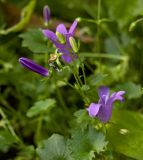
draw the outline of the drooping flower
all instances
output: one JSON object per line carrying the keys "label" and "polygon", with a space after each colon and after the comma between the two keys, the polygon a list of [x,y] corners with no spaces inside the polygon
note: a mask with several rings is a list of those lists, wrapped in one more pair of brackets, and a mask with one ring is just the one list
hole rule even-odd
{"label": "drooping flower", "polygon": [[[77,19],[76,21],[75,19],[68,32],[64,24],[59,24],[56,29],[56,34],[52,31],[48,29],[43,29],[42,31],[45,36],[50,40],[51,40],[54,45],[55,45],[58,50],[58,52],[62,53],[62,56],[61,57],[64,62],[70,63],[76,59],[77,57],[77,56],[74,52],[70,44],[69,39],[70,37],[74,37],[76,27],[78,22],[77,23]],[[65,38],[65,42],[64,40]]]}
{"label": "drooping flower", "polygon": [[51,14],[50,9],[48,5],[45,5],[43,9],[43,12],[44,22],[47,27],[49,20],[50,22]]}
{"label": "drooping flower", "polygon": [[98,92],[99,98],[100,96],[98,103],[91,103],[87,109],[87,110],[89,114],[89,116],[93,117],[97,117],[100,121],[105,123],[108,122],[111,117],[112,113],[113,103],[117,100],[121,101],[121,103],[124,99],[123,96],[125,93],[125,91],[120,91],[112,93],[112,94],[110,97],[109,89],[108,87],[102,86],[100,88],[99,86]]}
{"label": "drooping flower", "polygon": [[43,76],[49,76],[49,71],[45,68],[41,66],[33,61],[27,58],[23,57],[19,58],[20,65],[21,64],[28,69],[33,71],[34,72],[35,72]]}

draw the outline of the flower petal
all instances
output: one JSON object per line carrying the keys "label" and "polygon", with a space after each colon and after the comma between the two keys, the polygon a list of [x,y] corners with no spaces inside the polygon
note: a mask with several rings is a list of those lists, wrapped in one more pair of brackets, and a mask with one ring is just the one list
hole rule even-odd
{"label": "flower petal", "polygon": [[76,57],[75,53],[70,53],[66,48],[64,49],[65,48],[57,50],[62,53],[63,53],[61,57],[62,58],[64,62],[69,63],[73,62],[76,58],[77,60],[77,55]]}
{"label": "flower petal", "polygon": [[76,19],[72,24],[69,30],[69,33],[73,35],[75,32],[76,26],[77,28],[77,23],[78,23]]}
{"label": "flower petal", "polygon": [[105,86],[100,86],[98,90],[99,97],[102,97],[104,95],[109,95],[109,88]]}
{"label": "flower petal", "polygon": [[56,29],[56,32],[58,32],[64,35],[67,34],[67,30],[64,24],[59,24]]}
{"label": "flower petal", "polygon": [[125,94],[125,91],[120,91],[112,93],[112,96],[111,94],[110,99],[114,102],[116,100],[118,100],[122,102],[124,99],[123,95]]}
{"label": "flower petal", "polygon": [[43,29],[42,31],[44,35],[54,43],[56,43],[57,39],[57,38],[56,34],[48,29]]}
{"label": "flower petal", "polygon": [[100,110],[97,116],[98,117],[100,121],[105,123],[108,122],[111,117],[112,113],[112,103],[109,105],[106,104],[105,106],[105,104],[101,106],[103,107],[100,108]]}
{"label": "flower petal", "polygon": [[100,110],[100,111],[97,116],[100,120],[101,121],[105,123],[108,122],[111,117],[112,113],[113,104],[115,100],[123,101],[123,97],[122,97],[124,93],[125,95],[125,91],[118,91],[120,92],[115,92],[108,98],[106,103],[101,103],[102,105],[101,109]]}
{"label": "flower petal", "polygon": [[99,103],[107,104],[106,103],[109,97],[109,88],[105,86],[101,86],[98,88],[98,92],[99,98],[100,96]]}
{"label": "flower petal", "polygon": [[89,107],[87,109],[88,112],[90,117],[96,117],[98,113],[101,106],[101,104],[91,103]]}
{"label": "flower petal", "polygon": [[25,67],[28,69],[33,71],[43,76],[48,76],[49,75],[49,71],[45,68],[39,65],[33,61],[27,58],[23,57],[21,57],[20,59],[19,57],[19,62]]}

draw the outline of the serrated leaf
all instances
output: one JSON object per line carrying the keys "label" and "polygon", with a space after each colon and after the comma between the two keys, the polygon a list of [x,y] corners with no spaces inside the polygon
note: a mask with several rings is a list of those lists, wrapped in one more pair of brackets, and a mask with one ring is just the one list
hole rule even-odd
{"label": "serrated leaf", "polygon": [[63,136],[57,134],[53,134],[51,137],[46,140],[43,141],[43,146],[39,147],[36,149],[37,153],[39,156],[41,160],[71,160],[71,159],[68,148],[66,140]]}
{"label": "serrated leaf", "polygon": [[111,121],[112,123],[111,125],[110,123],[107,129],[107,134],[109,142],[109,143],[114,151],[118,152],[130,157],[134,158],[138,160],[142,160],[143,156],[143,116],[141,114],[129,111],[114,111],[113,114]]}
{"label": "serrated leaf", "polygon": [[94,152],[99,153],[104,150],[107,144],[106,140],[105,142],[105,137],[102,132],[99,132],[95,129],[90,126],[89,128],[83,131],[79,129],[73,132],[72,137],[72,138],[69,142],[70,148],[71,146],[71,150],[73,157],[77,160],[91,160],[95,157]]}
{"label": "serrated leaf", "polygon": [[37,116],[38,115],[46,111],[46,112],[50,111],[53,106],[54,108],[55,102],[55,100],[53,99],[47,99],[45,100],[39,101],[34,104],[34,106],[33,106],[28,110],[27,115],[29,117]]}
{"label": "serrated leaf", "polygon": [[22,42],[22,46],[25,47],[29,48],[32,52],[37,53],[47,53],[52,51],[52,49],[47,47],[46,42],[46,40],[43,35],[41,30],[36,28],[32,28],[34,29],[30,29],[26,32],[20,35],[20,36],[23,40]]}
{"label": "serrated leaf", "polygon": [[88,112],[84,109],[83,109],[76,111],[74,114],[74,115],[76,118],[75,122],[76,121],[75,123],[74,121],[74,126],[76,123],[76,125],[81,127],[81,130],[85,130],[83,129],[87,128],[88,125],[91,121],[91,119],[87,113]]}

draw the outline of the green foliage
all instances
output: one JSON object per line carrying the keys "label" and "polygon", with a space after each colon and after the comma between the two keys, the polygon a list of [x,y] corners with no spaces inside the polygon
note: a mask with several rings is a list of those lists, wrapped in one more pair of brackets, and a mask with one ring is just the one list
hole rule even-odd
{"label": "green foliage", "polygon": [[12,32],[16,32],[20,31],[25,28],[25,27],[29,22],[30,19],[36,3],[36,0],[31,0],[27,6],[23,8],[22,12],[21,13],[21,18],[20,22],[13,26],[9,28],[4,30],[0,30],[0,34],[1,34],[5,35],[10,33]]}
{"label": "green foliage", "polygon": [[[107,1],[106,2],[107,6],[111,9],[109,9],[109,14],[112,19],[117,20],[118,20],[118,22],[119,26],[123,27],[125,25],[131,20],[132,20],[132,18],[138,15],[142,15],[143,13],[143,1],[141,0],[125,0],[127,1],[122,0],[118,1],[109,0]],[[124,12],[123,10],[124,8]]]}
{"label": "green foliage", "polygon": [[115,111],[111,120],[112,123],[108,125],[107,134],[109,142],[109,143],[114,151],[124,154],[130,157],[134,158],[138,160],[142,160],[143,154],[143,137],[142,130],[143,132],[143,127],[142,120],[143,122],[143,117],[141,114],[132,112],[130,111]]}
{"label": "green foliage", "polygon": [[51,137],[46,140],[43,141],[43,145],[38,147],[36,150],[41,160],[72,160],[72,159],[70,155],[70,154],[66,140],[63,136],[57,134],[53,134]]}
{"label": "green foliage", "polygon": [[18,155],[15,160],[28,160],[26,159],[30,160],[34,160],[32,159],[36,157],[35,155],[36,155],[35,151],[34,146],[30,145],[31,146],[24,146],[20,152],[19,151]]}
{"label": "green foliage", "polygon": [[53,108],[55,104],[55,100],[53,99],[47,99],[45,100],[39,101],[37,102],[28,110],[27,115],[29,117],[37,116],[38,115],[45,112],[47,113],[48,112]]}
{"label": "green foliage", "polygon": [[137,98],[141,97],[142,93],[143,93],[141,89],[141,85],[138,85],[131,82],[126,82],[126,83],[119,85],[117,85],[117,89],[121,88],[126,91],[126,94],[129,99]]}
{"label": "green foliage", "polygon": [[102,132],[99,132],[95,129],[90,126],[88,128],[84,130],[84,131],[80,129],[80,128],[74,131],[73,131],[71,140],[69,142],[73,157],[77,160],[93,160],[91,159],[95,158],[95,152],[98,153],[103,152],[106,146],[107,146],[107,142],[105,141],[105,137]]}
{"label": "green foliage", "polygon": [[17,143],[17,139],[12,135],[11,134],[9,131],[5,130],[1,130],[0,133],[0,151],[5,152],[7,152],[9,148],[13,146]]}
{"label": "green foliage", "polygon": [[23,47],[27,47],[28,48],[35,53],[48,53],[52,51],[52,49],[47,47],[46,42],[46,40],[43,35],[41,29],[33,28],[31,29],[30,29],[26,32],[20,35],[21,38],[23,39],[22,44]]}

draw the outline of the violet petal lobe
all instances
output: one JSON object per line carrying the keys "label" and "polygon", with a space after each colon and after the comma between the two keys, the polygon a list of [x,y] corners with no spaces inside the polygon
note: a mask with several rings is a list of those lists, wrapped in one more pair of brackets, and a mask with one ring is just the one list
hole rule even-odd
{"label": "violet petal lobe", "polygon": [[125,94],[125,91],[120,91],[112,93],[112,96],[111,94],[110,99],[114,102],[116,100],[118,100],[122,102],[124,99],[123,95]]}
{"label": "violet petal lobe", "polygon": [[109,97],[109,88],[105,86],[100,86],[98,90],[98,94],[100,98],[99,101],[99,103],[104,103],[104,105],[107,101]]}
{"label": "violet petal lobe", "polygon": [[48,76],[49,75],[49,71],[45,68],[39,65],[33,61],[27,58],[23,57],[19,58],[20,65],[21,64],[28,69],[33,71],[34,72],[35,72],[43,76]]}
{"label": "violet petal lobe", "polygon": [[98,90],[99,97],[102,97],[104,95],[109,95],[109,88],[105,86],[100,86]]}
{"label": "violet petal lobe", "polygon": [[97,117],[96,116],[98,113],[101,106],[101,104],[91,103],[89,107],[88,106],[87,110],[89,114],[89,116],[93,117]]}
{"label": "violet petal lobe", "polygon": [[64,62],[70,63],[74,61],[77,57],[78,56],[74,53],[70,53],[66,48],[67,47],[63,48],[65,47],[62,48],[62,47],[57,50],[62,53],[62,56],[61,57]]}
{"label": "violet petal lobe", "polygon": [[78,23],[76,19],[72,24],[69,30],[69,33],[73,35],[74,35],[75,31],[76,28]]}
{"label": "violet petal lobe", "polygon": [[59,24],[56,29],[56,32],[58,32],[64,35],[67,34],[67,30],[64,24]]}
{"label": "violet petal lobe", "polygon": [[55,33],[48,29],[43,29],[42,31],[44,35],[54,43],[56,43],[57,39],[57,37]]}

